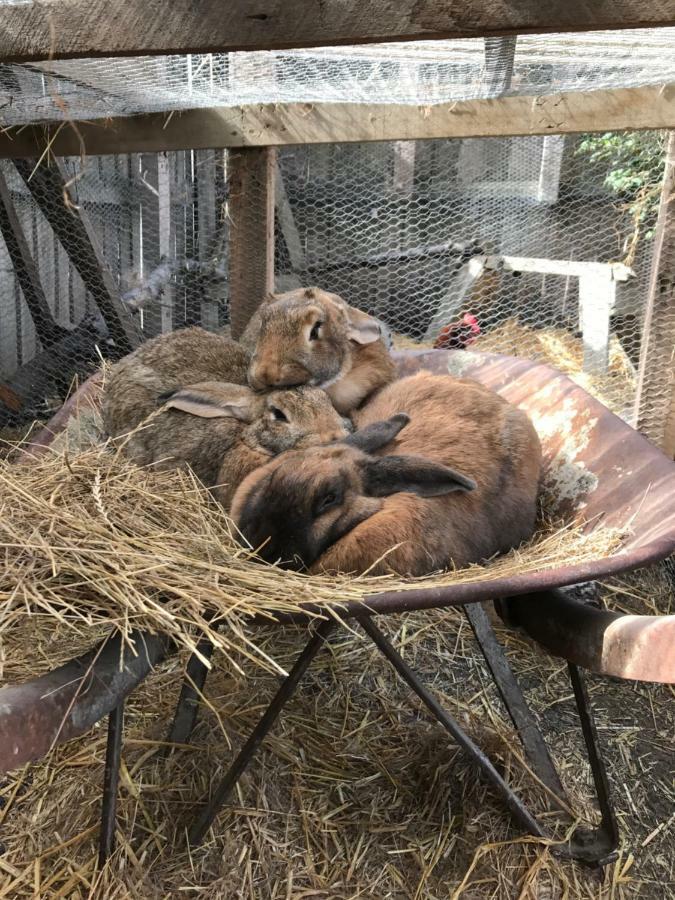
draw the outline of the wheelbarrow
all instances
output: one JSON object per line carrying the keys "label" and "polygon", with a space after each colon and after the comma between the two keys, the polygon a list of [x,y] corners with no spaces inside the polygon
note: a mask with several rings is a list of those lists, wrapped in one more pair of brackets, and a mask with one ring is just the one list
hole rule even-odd
{"label": "wheelbarrow", "polygon": [[[374,594],[364,603],[339,605],[339,617],[314,618],[318,608],[307,605],[307,615],[278,616],[279,622],[305,622],[309,639],[272,701],[189,831],[192,844],[200,843],[320,649],[342,621],[355,620],[447,732],[471,756],[523,829],[544,839],[548,833],[535,814],[510,787],[484,753],[442,707],[377,626],[377,617],[423,609],[462,606],[535,774],[565,809],[564,790],[543,738],[490,623],[484,604],[492,602],[508,626],[521,628],[552,655],[566,659],[601,816],[600,826],[593,830],[578,828],[557,852],[592,865],[604,865],[615,858],[619,835],[582,669],[623,679],[675,683],[675,616],[632,616],[608,611],[571,588],[654,563],[675,552],[675,463],[563,374],[547,366],[523,359],[462,351],[410,352],[397,354],[398,371],[404,376],[422,369],[473,377],[530,413],[543,439],[545,476],[557,484],[561,512],[583,517],[590,529],[604,525],[626,530],[621,544],[609,557],[486,581]],[[102,863],[114,848],[115,810],[123,734],[124,699],[173,648],[161,637],[138,633],[134,637],[138,653],[119,667],[121,639],[113,636],[86,655],[26,684],[0,689],[0,773],[46,754],[51,746],[86,731],[105,715],[109,716],[99,857]],[[167,742],[188,742],[195,723],[212,647],[204,642],[190,660]],[[81,387],[26,451],[22,462],[47,451],[52,439],[84,404],[89,404],[96,387],[96,377]]]}

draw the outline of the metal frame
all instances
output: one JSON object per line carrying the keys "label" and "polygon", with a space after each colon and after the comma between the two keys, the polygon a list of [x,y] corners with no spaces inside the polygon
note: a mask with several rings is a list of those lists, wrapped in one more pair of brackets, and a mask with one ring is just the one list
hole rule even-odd
{"label": "metal frame", "polygon": [[[563,788],[542,736],[486,614],[479,604],[472,604],[464,609],[506,708],[513,721],[533,770],[561,809],[566,809]],[[570,662],[569,672],[601,815],[601,825],[595,829],[577,828],[566,846],[555,847],[554,852],[592,866],[604,866],[615,859],[619,839],[617,823],[611,803],[608,780],[597,742],[597,735],[588,696],[580,671]],[[261,718],[189,830],[189,842],[194,845],[201,843],[238,780],[249,765],[316,655],[335,628],[337,622],[331,618],[324,621],[316,628]],[[488,758],[459,725],[443,708],[376,625],[373,616],[361,614],[357,620],[375,645],[427,707],[433,716],[471,757],[504,801],[513,816],[527,832],[542,838],[547,838],[547,832],[534,815],[505,781]],[[179,735],[181,741],[188,741],[196,718],[193,682],[181,692],[171,733]],[[203,664],[198,690],[203,688],[207,670]]]}

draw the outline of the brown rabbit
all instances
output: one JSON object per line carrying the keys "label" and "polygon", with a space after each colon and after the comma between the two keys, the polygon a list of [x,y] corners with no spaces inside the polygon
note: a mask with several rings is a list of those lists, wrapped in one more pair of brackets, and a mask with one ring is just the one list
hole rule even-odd
{"label": "brown rabbit", "polygon": [[336,409],[344,415],[349,414],[376,390],[394,380],[395,368],[387,348],[387,336],[379,322],[366,314],[349,306],[337,295],[312,287],[269,296],[256,311],[241,338],[241,343],[252,355],[248,376],[249,384],[257,390],[308,384],[326,390]]}
{"label": "brown rabbit", "polygon": [[[207,486],[212,487],[217,498],[227,507],[234,489],[253,468],[266,462],[275,454],[296,447],[306,447],[318,442],[335,441],[348,434],[351,425],[340,417],[323,391],[310,388],[276,391],[264,395],[256,394],[246,385],[214,380],[218,375],[245,377],[247,357],[245,351],[233,342],[195,328],[151,340],[115,366],[104,388],[103,417],[108,434],[120,440],[125,452],[139,464],[164,468],[188,464]],[[190,383],[189,378],[200,378],[196,383]]]}
{"label": "brown rabbit", "polygon": [[104,387],[102,409],[103,422],[107,433],[113,437],[130,432],[158,408],[158,398],[185,385],[208,381],[218,381],[247,385],[247,371],[250,359],[245,349],[229,338],[208,332],[198,327],[191,327],[159,336],[149,340],[114,365],[106,379]]}
{"label": "brown rabbit", "polygon": [[504,401],[499,395],[470,380],[421,373],[399,381],[380,392],[356,417],[361,430],[397,412],[408,413],[411,422],[391,445],[383,449],[358,444],[358,431],[348,442],[286,453],[254,472],[241,484],[232,501],[232,515],[244,536],[264,559],[297,567],[300,561],[313,571],[396,573],[419,576],[453,565],[464,566],[517,546],[534,532],[542,450],[536,433],[526,414]]}

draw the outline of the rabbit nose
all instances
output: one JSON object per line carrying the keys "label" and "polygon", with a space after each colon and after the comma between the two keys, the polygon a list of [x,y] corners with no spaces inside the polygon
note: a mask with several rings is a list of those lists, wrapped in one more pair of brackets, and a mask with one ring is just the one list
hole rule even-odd
{"label": "rabbit nose", "polygon": [[248,378],[250,387],[258,391],[262,391],[275,385],[274,372],[268,367],[264,365],[258,365],[254,364],[249,367]]}

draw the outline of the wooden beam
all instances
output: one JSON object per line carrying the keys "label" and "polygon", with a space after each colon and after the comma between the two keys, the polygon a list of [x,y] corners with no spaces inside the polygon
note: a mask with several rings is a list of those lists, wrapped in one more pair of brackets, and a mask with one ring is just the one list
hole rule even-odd
{"label": "wooden beam", "polygon": [[672,128],[675,124],[675,82],[644,87],[461,101],[424,106],[394,104],[292,103],[194,109],[171,114],[157,113],[89,122],[76,122],[76,128],[59,125],[14,127],[0,130],[0,158],[39,157],[47,147],[55,157],[81,154],[80,135],[88,155],[197,149],[274,146],[304,144],[507,136]]}
{"label": "wooden beam", "polygon": [[275,211],[288,253],[292,272],[297,273],[303,270],[305,256],[299,232],[293,214],[285,186],[283,175],[277,162],[275,172]]}
{"label": "wooden beam", "polygon": [[69,195],[67,184],[69,179],[58,160],[53,166],[41,165],[36,166],[25,160],[17,160],[15,164],[18,172],[53,230],[98,306],[118,350],[122,354],[129,352],[140,344],[141,336],[129,312],[121,301],[112,275],[102,255],[95,232],[84,210],[71,203],[70,209],[66,205],[66,199]]}
{"label": "wooden beam", "polygon": [[54,319],[40,280],[39,271],[31,252],[11,196],[10,190],[2,172],[0,170],[0,231],[3,237],[25,300],[34,324],[37,335],[43,348],[48,347],[66,333],[64,329],[60,328]]}
{"label": "wooden beam", "polygon": [[11,62],[64,58],[266,49],[394,41],[651,27],[675,24],[675,11],[671,0],[605,0],[600,4],[581,0],[551,0],[545,3],[517,0],[466,0],[462,4],[431,0],[342,0],[338,3],[317,4],[316,0],[262,0],[256,5],[247,0],[172,0],[172,4],[160,0],[52,0],[47,4],[24,2],[0,5],[0,60]]}
{"label": "wooden beam", "polygon": [[271,148],[241,150],[228,158],[229,210],[229,267],[228,290],[232,338],[239,339],[251,316],[266,294],[274,292],[274,230],[276,153]]}
{"label": "wooden beam", "polygon": [[635,417],[638,429],[664,450],[670,457],[675,457],[675,130],[669,138],[666,160],[666,170],[660,204],[649,291],[644,321],[636,396]]}

